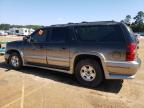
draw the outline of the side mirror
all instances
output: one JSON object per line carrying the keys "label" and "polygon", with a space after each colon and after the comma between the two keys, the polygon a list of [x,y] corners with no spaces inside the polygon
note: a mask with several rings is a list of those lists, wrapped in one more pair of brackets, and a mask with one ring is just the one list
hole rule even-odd
{"label": "side mirror", "polygon": [[29,36],[25,36],[24,38],[23,36],[23,41],[30,43],[31,41],[31,37]]}
{"label": "side mirror", "polygon": [[27,39],[27,37],[25,35],[23,38],[23,41],[26,41]]}

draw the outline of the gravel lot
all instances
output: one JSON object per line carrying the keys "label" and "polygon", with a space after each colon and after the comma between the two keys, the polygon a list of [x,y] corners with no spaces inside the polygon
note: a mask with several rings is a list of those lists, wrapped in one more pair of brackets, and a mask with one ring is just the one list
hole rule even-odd
{"label": "gravel lot", "polygon": [[[0,56],[0,108],[136,108],[134,107],[140,108],[144,108],[144,102],[143,104],[144,96],[144,64],[143,66],[144,60],[144,47],[144,40],[143,38],[140,42],[139,56],[140,56],[142,60],[142,64],[140,69],[137,74],[136,78],[132,80],[128,80],[120,81],[121,80],[113,81],[114,80],[105,81],[98,87],[94,89],[82,87],[77,83],[75,78],[73,76],[53,71],[35,68],[26,67],[19,71],[16,71],[12,69],[7,65],[4,63],[4,59],[3,56]],[[0,42],[3,38],[3,40],[8,40],[1,37],[0,38]],[[12,40],[18,39],[16,38],[12,38]]]}

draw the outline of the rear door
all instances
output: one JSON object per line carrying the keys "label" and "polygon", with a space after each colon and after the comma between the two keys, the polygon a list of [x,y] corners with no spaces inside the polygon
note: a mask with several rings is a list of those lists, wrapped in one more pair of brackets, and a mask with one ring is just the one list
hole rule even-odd
{"label": "rear door", "polygon": [[65,27],[55,27],[57,28],[53,28],[51,29],[50,38],[47,45],[47,58],[48,66],[51,67],[63,69],[69,69],[69,42],[68,38],[69,34],[69,28]]}

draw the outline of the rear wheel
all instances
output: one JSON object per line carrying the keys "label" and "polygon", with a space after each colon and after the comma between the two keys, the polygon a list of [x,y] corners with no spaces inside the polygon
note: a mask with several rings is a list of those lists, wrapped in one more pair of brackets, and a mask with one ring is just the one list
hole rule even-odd
{"label": "rear wheel", "polygon": [[17,69],[15,70],[21,69],[22,65],[22,60],[19,54],[16,53],[12,53],[9,58],[9,63],[12,68]]}
{"label": "rear wheel", "polygon": [[100,65],[97,61],[91,60],[82,60],[80,61],[79,61],[76,67],[75,72],[76,70],[75,74],[77,79],[80,83],[81,84],[85,86],[91,87],[95,87],[97,86],[102,82],[103,78],[103,71]]}

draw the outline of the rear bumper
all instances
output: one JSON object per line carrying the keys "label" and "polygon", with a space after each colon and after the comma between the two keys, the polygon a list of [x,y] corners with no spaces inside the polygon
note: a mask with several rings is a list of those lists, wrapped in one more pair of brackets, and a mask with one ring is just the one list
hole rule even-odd
{"label": "rear bumper", "polygon": [[106,79],[131,79],[135,77],[135,75],[139,68],[141,64],[141,60],[139,58],[135,61],[125,62],[120,62],[110,61],[106,62],[106,68],[107,72],[106,75]]}

